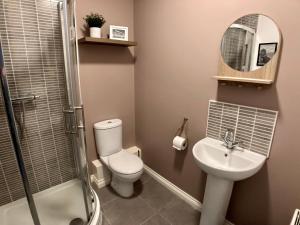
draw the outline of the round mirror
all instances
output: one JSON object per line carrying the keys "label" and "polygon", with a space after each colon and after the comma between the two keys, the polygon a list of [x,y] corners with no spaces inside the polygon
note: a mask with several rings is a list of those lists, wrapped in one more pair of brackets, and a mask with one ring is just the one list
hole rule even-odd
{"label": "round mirror", "polygon": [[255,14],[249,14],[238,19],[227,29],[222,39],[221,50],[222,57],[224,62],[233,69],[244,72],[254,71],[266,65],[272,58],[275,54],[280,43],[280,33],[278,28],[274,21],[265,15]]}

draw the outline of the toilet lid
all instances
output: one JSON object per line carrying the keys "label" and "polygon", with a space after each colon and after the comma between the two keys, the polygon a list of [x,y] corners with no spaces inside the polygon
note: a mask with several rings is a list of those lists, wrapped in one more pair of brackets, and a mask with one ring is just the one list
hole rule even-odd
{"label": "toilet lid", "polygon": [[108,158],[108,162],[111,169],[119,173],[124,174],[133,174],[138,172],[142,170],[143,168],[143,163],[141,159],[135,155],[129,153],[125,151],[120,151],[120,152],[113,155]]}

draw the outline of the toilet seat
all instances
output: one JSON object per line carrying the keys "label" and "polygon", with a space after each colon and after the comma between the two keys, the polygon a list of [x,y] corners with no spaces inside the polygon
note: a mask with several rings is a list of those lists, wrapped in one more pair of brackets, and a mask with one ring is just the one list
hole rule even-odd
{"label": "toilet seat", "polygon": [[127,152],[123,150],[121,150],[121,151],[112,155],[108,157],[108,166],[114,171],[120,174],[128,175],[138,173],[143,170],[143,161],[138,157],[137,156]]}

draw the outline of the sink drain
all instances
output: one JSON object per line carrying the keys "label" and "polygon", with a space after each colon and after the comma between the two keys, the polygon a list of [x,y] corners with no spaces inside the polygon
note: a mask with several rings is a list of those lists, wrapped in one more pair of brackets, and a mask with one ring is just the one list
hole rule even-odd
{"label": "sink drain", "polygon": [[72,220],[69,224],[70,225],[85,225],[85,222],[80,218],[76,218]]}

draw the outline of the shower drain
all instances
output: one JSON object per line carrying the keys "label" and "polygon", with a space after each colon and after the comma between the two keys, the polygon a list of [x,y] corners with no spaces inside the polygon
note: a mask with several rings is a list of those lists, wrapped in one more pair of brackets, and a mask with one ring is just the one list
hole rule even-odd
{"label": "shower drain", "polygon": [[72,220],[69,224],[70,225],[85,225],[85,222],[80,218],[76,218]]}

